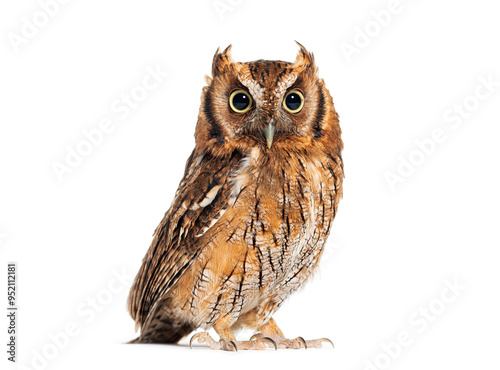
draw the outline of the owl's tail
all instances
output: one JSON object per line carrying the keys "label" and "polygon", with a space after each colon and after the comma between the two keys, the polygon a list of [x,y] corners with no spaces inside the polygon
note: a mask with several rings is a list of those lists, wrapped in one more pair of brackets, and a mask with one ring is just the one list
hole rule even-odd
{"label": "owl's tail", "polygon": [[196,329],[192,324],[178,321],[171,318],[160,315],[158,315],[141,328],[141,333],[139,337],[127,343],[176,343],[183,338]]}
{"label": "owl's tail", "polygon": [[175,328],[171,327],[167,328],[159,328],[153,332],[144,332],[138,337],[128,342],[132,344],[137,343],[177,343],[183,338],[190,333],[195,329],[193,326],[187,326],[187,325],[180,328]]}

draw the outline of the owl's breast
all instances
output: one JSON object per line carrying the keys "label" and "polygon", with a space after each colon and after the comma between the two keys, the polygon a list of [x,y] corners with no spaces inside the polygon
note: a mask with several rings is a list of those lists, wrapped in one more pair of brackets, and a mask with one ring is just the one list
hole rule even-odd
{"label": "owl's breast", "polygon": [[256,253],[260,268],[268,272],[268,279],[274,278],[276,282],[287,278],[298,271],[312,265],[321,252],[335,212],[335,180],[322,164],[320,159],[301,156],[293,156],[287,153],[282,156],[267,156],[255,147],[243,160],[232,178],[231,204],[233,208],[232,213],[239,232],[233,235],[244,242]]}
{"label": "owl's breast", "polygon": [[[265,311],[265,315],[271,314],[291,292],[295,291],[313,272],[320,257],[334,217],[337,203],[341,193],[341,178],[339,170],[325,158],[308,155],[292,155],[288,153],[273,157],[264,153],[258,148],[254,148],[240,161],[227,180],[229,195],[223,212],[219,212],[208,228],[196,237],[197,242],[204,244],[203,252],[175,291],[180,306],[190,310],[198,325],[209,325],[220,316],[229,315],[238,316],[256,309]],[[209,196],[215,199],[219,193],[215,191]],[[185,290],[193,292],[186,297]]]}

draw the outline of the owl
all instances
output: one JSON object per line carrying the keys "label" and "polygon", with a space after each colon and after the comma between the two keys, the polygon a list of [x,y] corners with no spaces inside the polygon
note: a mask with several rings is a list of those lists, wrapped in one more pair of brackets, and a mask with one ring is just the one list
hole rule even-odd
{"label": "owl", "polygon": [[[206,76],[207,85],[203,88],[195,136],[195,147],[186,163],[185,172],[170,208],[155,231],[152,243],[144,259],[130,291],[128,309],[141,333],[132,343],[175,343],[198,328],[215,330],[220,340],[213,339],[206,330],[191,337],[191,342],[206,343],[210,348],[229,351],[274,348],[296,348],[321,347],[327,339],[286,338],[272,316],[288,296],[308,281],[318,266],[342,193],[343,172],[341,129],[331,96],[317,70],[313,54],[299,44],[300,49],[295,62],[260,60],[249,62],[234,62],[230,55],[231,46],[214,54],[211,77]],[[247,340],[237,340],[234,333],[243,328],[252,329],[257,333]]]}

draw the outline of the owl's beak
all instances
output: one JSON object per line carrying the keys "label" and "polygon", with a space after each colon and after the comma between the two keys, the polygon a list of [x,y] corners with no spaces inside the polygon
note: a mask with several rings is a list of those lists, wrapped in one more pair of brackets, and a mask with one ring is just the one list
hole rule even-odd
{"label": "owl's beak", "polygon": [[268,149],[270,149],[272,145],[274,137],[275,130],[275,126],[273,125],[273,121],[271,121],[264,130],[264,132],[266,139]]}

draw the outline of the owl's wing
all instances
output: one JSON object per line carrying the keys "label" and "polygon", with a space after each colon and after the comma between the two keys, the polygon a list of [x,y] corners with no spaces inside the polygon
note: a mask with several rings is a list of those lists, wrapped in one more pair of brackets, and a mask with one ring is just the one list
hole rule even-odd
{"label": "owl's wing", "polygon": [[204,247],[198,240],[199,236],[215,223],[223,211],[227,209],[230,195],[230,174],[232,170],[236,169],[241,158],[240,154],[236,152],[230,157],[220,158],[209,155],[200,155],[194,150],[187,162],[185,173],[171,206],[155,231],[153,240],[135,280],[129,296],[128,303],[129,310],[136,323],[136,327],[143,324],[156,303],[176,282],[180,277],[190,266]]}

